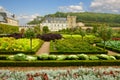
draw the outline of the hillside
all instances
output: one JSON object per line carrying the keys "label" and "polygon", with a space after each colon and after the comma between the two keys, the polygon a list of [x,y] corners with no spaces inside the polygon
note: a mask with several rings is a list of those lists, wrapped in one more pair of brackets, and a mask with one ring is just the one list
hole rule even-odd
{"label": "hillside", "polygon": [[77,22],[83,22],[88,26],[90,26],[94,24],[94,25],[104,23],[104,24],[108,24],[109,26],[120,27],[120,14],[115,14],[101,13],[86,12],[78,13],[69,13],[57,12],[54,14],[49,14],[43,17],[51,16],[52,17],[67,17],[67,15],[76,16],[77,16]]}

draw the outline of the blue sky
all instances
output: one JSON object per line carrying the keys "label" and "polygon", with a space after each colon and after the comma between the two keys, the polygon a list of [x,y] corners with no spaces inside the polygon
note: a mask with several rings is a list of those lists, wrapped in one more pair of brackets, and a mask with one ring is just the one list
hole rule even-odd
{"label": "blue sky", "polygon": [[14,13],[17,17],[19,21],[20,19],[20,24],[24,24],[29,21],[36,17],[37,16],[45,16],[43,15],[54,13],[58,11],[67,12],[83,12],[88,11],[93,12],[110,13],[115,13],[120,14],[120,0],[0,0],[0,8],[1,8],[5,9],[11,13]]}

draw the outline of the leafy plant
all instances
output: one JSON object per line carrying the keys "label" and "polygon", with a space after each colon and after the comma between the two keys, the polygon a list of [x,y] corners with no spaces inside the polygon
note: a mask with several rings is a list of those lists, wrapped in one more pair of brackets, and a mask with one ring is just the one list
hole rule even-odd
{"label": "leafy plant", "polygon": [[32,51],[32,38],[36,36],[35,35],[34,30],[29,28],[30,29],[27,29],[25,33],[25,37],[30,39],[30,47]]}

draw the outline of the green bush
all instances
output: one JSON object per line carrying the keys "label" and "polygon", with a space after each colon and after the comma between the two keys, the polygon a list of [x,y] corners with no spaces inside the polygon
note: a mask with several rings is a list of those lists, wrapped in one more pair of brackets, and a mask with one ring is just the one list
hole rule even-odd
{"label": "green bush", "polygon": [[92,55],[88,58],[91,60],[99,60],[99,58],[97,56],[93,55]]}
{"label": "green bush", "polygon": [[89,59],[88,55],[84,54],[80,54],[78,56],[80,61],[81,60],[89,60]]}
{"label": "green bush", "polygon": [[52,60],[56,60],[57,58],[57,56],[55,55],[49,55],[49,59]]}
{"label": "green bush", "polygon": [[76,55],[68,55],[67,58],[69,60],[78,60],[80,58]]}
{"label": "green bush", "polygon": [[58,55],[56,60],[64,60],[68,57],[67,56],[63,55]]}
{"label": "green bush", "polygon": [[108,55],[102,54],[97,56],[99,59],[106,60],[110,60],[110,57]]}
{"label": "green bush", "polygon": [[17,26],[13,26],[4,24],[0,24],[0,34],[5,34],[18,33],[19,31],[19,27]]}
{"label": "green bush", "polygon": [[26,55],[22,53],[17,53],[19,54],[14,55],[14,59],[17,61],[25,61],[27,56]]}
{"label": "green bush", "polygon": [[45,54],[38,55],[38,59],[41,60],[48,60],[49,56],[49,55],[45,53]]}

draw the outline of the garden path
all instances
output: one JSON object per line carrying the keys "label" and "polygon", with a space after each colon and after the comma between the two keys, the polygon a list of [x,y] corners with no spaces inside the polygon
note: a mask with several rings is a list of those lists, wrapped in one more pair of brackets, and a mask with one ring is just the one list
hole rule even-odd
{"label": "garden path", "polygon": [[49,52],[50,42],[44,42],[40,49],[36,52],[36,55],[39,55],[44,53],[48,53],[49,55]]}
{"label": "garden path", "polygon": [[108,55],[114,55],[119,54],[119,53],[108,50]]}

